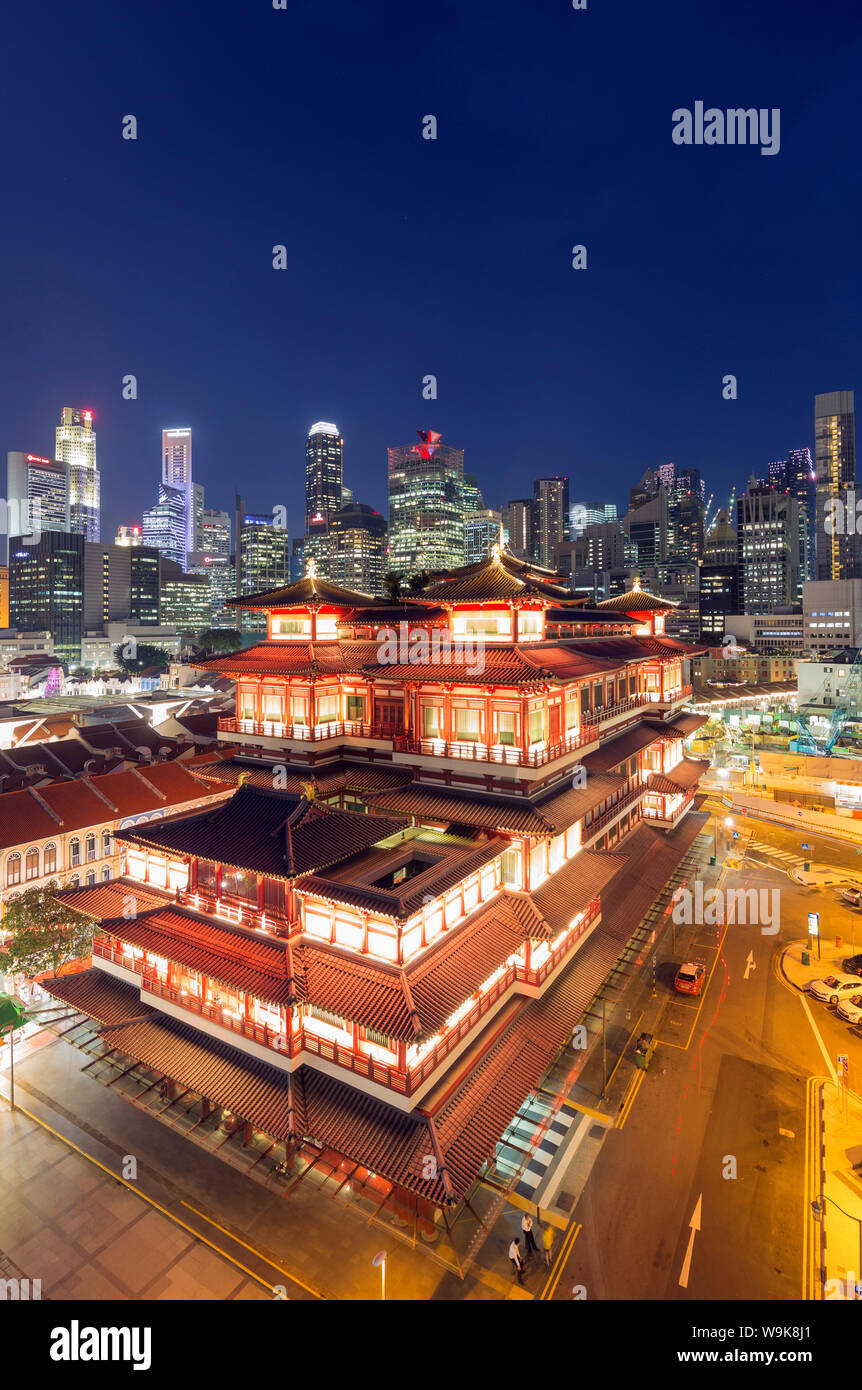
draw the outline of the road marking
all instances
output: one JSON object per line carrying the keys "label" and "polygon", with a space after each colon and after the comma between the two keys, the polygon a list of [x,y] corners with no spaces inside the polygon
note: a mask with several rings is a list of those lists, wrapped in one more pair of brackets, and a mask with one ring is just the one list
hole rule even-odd
{"label": "road marking", "polygon": [[625,1099],[619,1116],[616,1125],[616,1129],[622,1129],[626,1122],[640,1088],[645,1078],[646,1072],[643,1070],[638,1072],[631,1087]]}
{"label": "road marking", "polygon": [[[42,1128],[67,1145],[137,1197],[155,1209],[193,1237],[213,1250],[271,1293],[275,1293],[275,1287],[267,1282],[230,1255],[148,1196],[133,1184],[127,1181],[69,1139],[20,1105],[16,1105],[16,1109]],[[295,1282],[293,1275],[289,1277]],[[272,1261],[265,1261],[272,1265]]]}
{"label": "road marking", "polygon": [[306,1284],[294,1274],[291,1273],[255,1247],[247,1243],[232,1232],[184,1200],[182,1200],[182,1205],[226,1235],[233,1241],[247,1250],[287,1277],[293,1282],[318,1299],[322,1297],[320,1293]]}
{"label": "road marking", "polygon": [[786,1138],[793,1139],[795,1138],[795,1134],[793,1131],[779,1127],[779,1135]]}
{"label": "road marking", "polygon": [[587,1115],[596,1121],[608,1125],[613,1124],[613,1117],[580,1103],[567,1099],[563,1103],[563,1104],[579,1112]]}
{"label": "road marking", "polygon": [[756,963],[753,955],[753,951],[750,951],[745,964],[745,972],[743,978],[744,980],[748,980],[751,971],[756,969]]}
{"label": "road marking", "polygon": [[539,1296],[540,1300],[550,1301],[557,1287],[566,1262],[577,1237],[583,1227],[578,1222],[570,1230],[564,1239],[557,1258],[547,1282]]}
{"label": "road marking", "polygon": [[688,1245],[679,1280],[679,1285],[684,1288],[688,1287],[695,1237],[701,1228],[702,1202],[702,1193],[698,1198],[697,1203],[689,1223],[690,1233]]}
{"label": "road marking", "polygon": [[826,1062],[828,1073],[834,1083],[837,1084],[837,1077],[831,1059],[815,1021],[805,994],[799,993],[798,997],[806,1014],[821,1052]]}

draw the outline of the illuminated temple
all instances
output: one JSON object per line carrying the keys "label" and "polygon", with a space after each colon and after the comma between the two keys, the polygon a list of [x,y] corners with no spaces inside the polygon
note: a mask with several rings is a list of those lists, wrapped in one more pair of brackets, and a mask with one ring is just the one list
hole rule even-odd
{"label": "illuminated temple", "polygon": [[493,1167],[506,1128],[542,1079],[624,951],[645,912],[703,826],[696,786],[707,764],[686,757],[684,742],[704,721],[684,710],[683,658],[697,650],[664,635],[669,604],[637,589],[588,608],[552,574],[495,549],[486,561],[434,578],[419,596],[394,603],[338,588],[313,574],[282,589],[232,601],[267,614],[266,640],[200,665],[236,681],[236,716],[220,721],[220,759],[195,769],[231,795],[215,805],[117,833],[126,853],[123,879],[63,895],[100,920],[91,969],[47,986],[99,1024],[106,1046],[151,1070],[173,1094],[195,1093],[206,1116],[222,1110],[272,1141],[286,1165],[324,1153],[381,1183],[380,1197],[444,1208],[469,1199],[471,1187]]}

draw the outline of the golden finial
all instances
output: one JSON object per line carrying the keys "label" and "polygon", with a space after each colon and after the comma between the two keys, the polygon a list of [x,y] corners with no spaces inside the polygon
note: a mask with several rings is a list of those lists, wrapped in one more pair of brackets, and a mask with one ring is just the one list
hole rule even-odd
{"label": "golden finial", "polygon": [[317,565],[314,557],[309,557],[306,563],[305,577],[312,579],[317,579]]}
{"label": "golden finial", "polygon": [[314,781],[304,781],[300,784],[304,799],[309,802],[314,801],[316,794],[316,785]]}
{"label": "golden finial", "polygon": [[502,549],[500,543],[496,542],[492,547],[491,556],[494,563],[500,564],[501,562]]}
{"label": "golden finial", "polygon": [[635,577],[633,584],[632,591],[636,593],[640,591],[640,581],[639,577]]}

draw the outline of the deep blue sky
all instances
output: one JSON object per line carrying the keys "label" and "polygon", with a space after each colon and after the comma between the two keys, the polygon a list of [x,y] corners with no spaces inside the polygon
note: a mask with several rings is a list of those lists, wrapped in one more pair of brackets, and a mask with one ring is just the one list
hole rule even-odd
{"label": "deep blue sky", "polygon": [[[190,423],[208,506],[231,506],[238,485],[253,511],[286,504],[292,532],[301,528],[304,434],[315,419],[334,419],[345,437],[345,480],[361,499],[385,509],[387,445],[410,442],[427,425],[464,450],[490,504],[529,493],[534,475],[568,472],[574,500],[622,499],[645,467],[669,460],[699,468],[722,495],[792,447],[813,445],[813,393],[860,386],[860,90],[862,19],[854,3],[788,0],[590,0],[587,12],[573,12],[569,0],[289,0],[286,13],[265,0],[73,5],[51,1],[6,12],[0,104],[3,135],[2,312],[6,353],[0,384],[1,448],[50,453],[62,405],[94,409],[103,489],[103,539],[155,500],[162,428]],[[781,108],[781,153],[769,158],[754,148],[678,148],[671,139],[673,109],[706,105]],[[422,375],[437,374],[440,398],[429,405],[419,395]],[[572,244],[588,245],[589,270],[571,270]],[[121,140],[122,116],[138,116],[138,142]],[[139,400],[121,400],[123,374],[138,376]],[[723,374],[738,376],[739,400],[722,401]],[[421,139],[421,117],[438,116],[439,140]],[[288,246],[289,269],[271,269],[273,244]]]}

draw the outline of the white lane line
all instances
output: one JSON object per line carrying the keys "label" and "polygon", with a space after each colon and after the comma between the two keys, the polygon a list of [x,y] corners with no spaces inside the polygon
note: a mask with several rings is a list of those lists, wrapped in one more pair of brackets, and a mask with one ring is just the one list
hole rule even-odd
{"label": "white lane line", "polygon": [[837,1077],[831,1059],[815,1021],[807,999],[804,994],[799,994],[800,1001],[805,1011],[815,1037],[825,1060],[828,1071],[833,1083],[837,1083]]}

